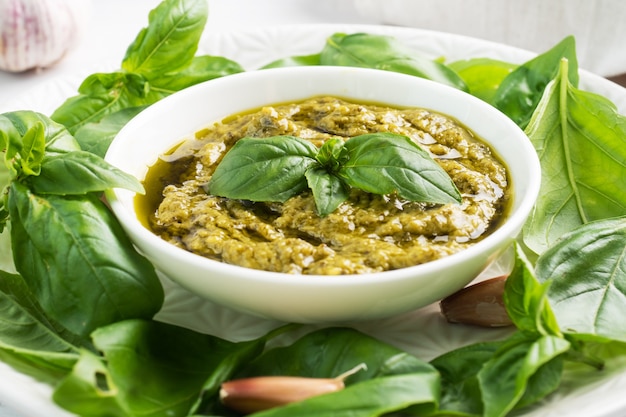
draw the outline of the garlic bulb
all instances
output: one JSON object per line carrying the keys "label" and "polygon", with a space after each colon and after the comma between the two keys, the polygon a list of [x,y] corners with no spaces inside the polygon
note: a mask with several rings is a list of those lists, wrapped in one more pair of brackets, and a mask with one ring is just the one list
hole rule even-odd
{"label": "garlic bulb", "polygon": [[0,70],[15,72],[25,71],[31,69],[49,67],[63,57],[66,52],[74,46],[82,34],[89,12],[90,2],[86,0],[0,0]]}

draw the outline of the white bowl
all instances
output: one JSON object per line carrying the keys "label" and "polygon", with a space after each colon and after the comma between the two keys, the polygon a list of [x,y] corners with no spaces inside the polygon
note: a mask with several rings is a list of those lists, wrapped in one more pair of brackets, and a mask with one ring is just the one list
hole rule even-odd
{"label": "white bowl", "polygon": [[207,259],[171,245],[148,230],[139,222],[134,203],[135,193],[117,188],[106,193],[112,209],[135,245],[151,260],[157,269],[185,288],[219,304],[244,312],[281,321],[307,323],[335,323],[387,317],[428,305],[464,287],[508,247],[520,231],[536,200],[540,182],[540,167],[536,153],[529,140],[516,125],[496,109],[465,93],[437,83],[407,75],[377,70],[343,67],[295,67],[247,72],[206,82],[174,94],[151,106],[130,121],[119,133],[112,143],[106,156],[107,161],[141,180],[160,155],[197,131],[227,116],[269,104],[297,101],[320,95],[331,95],[360,101],[385,103],[389,105],[423,107],[454,117],[489,144],[507,165],[513,185],[512,209],[505,222],[490,235],[470,248],[439,260],[407,268],[372,274],[337,276],[294,275],[254,270]]}

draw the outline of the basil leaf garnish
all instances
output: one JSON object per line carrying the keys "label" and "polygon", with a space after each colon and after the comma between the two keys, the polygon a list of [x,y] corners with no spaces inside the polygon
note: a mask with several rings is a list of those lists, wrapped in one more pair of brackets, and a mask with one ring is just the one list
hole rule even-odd
{"label": "basil leaf garnish", "polygon": [[338,208],[340,204],[347,200],[349,195],[349,189],[343,181],[335,175],[329,172],[324,167],[316,166],[307,170],[305,174],[309,187],[313,194],[318,214],[323,217],[333,212]]}
{"label": "basil leaf garnish", "polygon": [[274,201],[283,202],[308,188],[312,190],[318,214],[323,217],[331,213],[348,198],[350,186],[374,194],[388,194],[396,192],[399,196],[408,200],[440,204],[461,202],[460,193],[447,173],[431,158],[429,154],[405,136],[388,133],[373,133],[354,137],[344,142],[337,138],[328,140],[319,150],[310,142],[293,136],[276,136],[268,138],[244,138],[238,141],[224,157],[216,169],[207,187],[207,191],[211,194],[228,198],[255,201]]}
{"label": "basil leaf garnish", "polygon": [[236,199],[243,199],[253,201],[274,201],[283,202],[306,189],[307,185],[304,175],[307,169],[316,163],[315,156],[317,149],[312,143],[299,138],[288,136],[277,136],[268,138],[244,138],[238,141],[222,160],[213,175],[209,184],[209,193],[216,195]]}
{"label": "basil leaf garnish", "polygon": [[407,137],[389,133],[376,133],[358,136],[346,141],[345,146],[349,153],[349,161],[340,169],[339,174],[349,186],[375,194],[389,194],[395,191],[401,197],[407,200],[434,203],[447,203],[460,202],[460,194],[448,174],[431,158],[429,154],[418,146]]}

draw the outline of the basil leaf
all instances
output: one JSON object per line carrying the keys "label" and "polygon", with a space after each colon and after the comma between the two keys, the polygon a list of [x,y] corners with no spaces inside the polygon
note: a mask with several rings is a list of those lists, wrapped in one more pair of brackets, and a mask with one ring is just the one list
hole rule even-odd
{"label": "basil leaf", "polygon": [[9,216],[8,209],[6,206],[6,195],[8,192],[8,185],[10,181],[10,172],[4,165],[0,164],[0,270],[13,271],[12,255],[10,245],[10,239],[5,231]]}
{"label": "basil leaf", "polygon": [[49,317],[36,300],[21,276],[0,271],[0,309],[3,313],[2,317],[6,319],[0,323],[0,344],[5,346],[10,345],[24,349],[43,350],[54,352],[65,352],[76,353],[78,347],[88,347],[84,340],[73,334]]}
{"label": "basil leaf", "polygon": [[484,364],[490,360],[498,349],[502,346],[504,342],[490,342],[473,344],[449,351],[434,359],[430,363],[441,373],[442,389],[440,408],[444,416],[446,411],[455,416],[452,412],[472,416],[481,416],[483,409],[479,384],[477,376]]}
{"label": "basil leaf", "polygon": [[163,91],[168,94],[172,93],[202,82],[228,75],[239,73],[245,71],[239,64],[226,58],[217,56],[204,56],[194,57],[189,66],[175,73],[169,73],[152,80],[151,85],[152,90],[158,89]]}
{"label": "basil leaf", "polygon": [[340,205],[348,199],[349,195],[349,189],[340,178],[333,174],[328,172],[325,168],[318,166],[312,166],[304,173],[309,187],[313,194],[316,205],[317,212],[320,217],[324,217],[335,211]]}
{"label": "basil leaf", "polygon": [[348,161],[349,157],[344,146],[344,140],[337,138],[332,138],[325,141],[317,153],[316,158],[321,165],[330,173],[336,173],[341,167],[344,164]]}
{"label": "basil leaf", "polygon": [[120,401],[118,395],[119,389],[112,380],[103,358],[87,350],[81,350],[79,359],[70,373],[56,385],[52,397],[55,403],[66,410],[80,416],[87,417],[130,417],[128,411]]}
{"label": "basil leaf", "polygon": [[190,410],[190,415],[195,415],[201,413],[205,415],[216,414],[220,414],[224,409],[220,401],[216,401],[222,384],[225,381],[231,380],[234,374],[251,361],[260,355],[263,351],[267,341],[272,335],[267,335],[264,337],[260,338],[238,343],[236,348],[222,360],[213,370],[203,385],[197,400]]}
{"label": "basil leaf", "polygon": [[564,234],[587,222],[619,216],[626,212],[626,176],[617,174],[607,181],[607,173],[622,173],[626,167],[626,147],[623,142],[626,135],[626,118],[618,113],[614,105],[603,97],[573,88],[566,75],[572,70],[568,66],[568,61],[563,60],[558,76],[547,88],[526,131],[538,153],[542,169],[541,191],[535,207],[524,228],[524,243],[539,255],[552,245]]}
{"label": "basil leaf", "polygon": [[0,271],[0,313],[3,319],[0,323],[0,359],[22,372],[41,380],[53,383],[70,371],[78,356],[78,346],[87,346],[85,341],[72,334],[49,317],[34,298],[20,276]]}
{"label": "basil leaf", "polygon": [[538,258],[536,268],[537,277],[542,282],[551,282],[548,296],[558,322],[562,329],[570,334],[597,336],[598,338],[626,341],[626,326],[625,321],[617,318],[626,316],[626,277],[623,273],[626,269],[626,216],[612,219],[588,223],[563,236],[563,238]]}
{"label": "basil leaf", "polygon": [[315,53],[317,54],[304,55],[289,57],[280,59],[269,63],[259,69],[276,68],[286,67],[301,66],[310,66],[321,65],[321,53]]}
{"label": "basil leaf", "polygon": [[220,373],[229,364],[237,368],[246,360],[257,356],[263,350],[267,337],[236,343],[169,324],[145,320],[127,320],[97,329],[93,334],[94,344],[104,357],[100,358],[84,352],[73,371],[56,389],[54,395],[55,401],[68,410],[83,416],[154,416],[189,416],[191,408],[205,384],[206,379],[217,379],[214,384],[216,394],[221,383],[230,378],[231,372]]}
{"label": "basil leaf", "polygon": [[191,62],[197,50],[198,43],[206,23],[208,12],[208,6],[206,0],[165,0],[150,12],[148,26],[140,31],[133,43],[129,46],[122,64],[122,68],[127,71],[143,75],[148,79],[155,79],[164,74],[174,72],[184,68]]}
{"label": "basil leaf", "polygon": [[65,126],[70,133],[74,133],[83,126],[89,123],[97,122],[106,116],[128,107],[134,107],[153,103],[146,103],[129,94],[127,89],[122,85],[108,92],[95,95],[87,95],[83,94],[68,98],[65,102],[52,113],[51,119]]}
{"label": "basil leaf", "polygon": [[422,149],[408,138],[404,136],[388,133],[377,133],[357,136],[350,139],[344,144],[350,159],[340,169],[338,175],[350,186],[375,194],[389,194],[395,192],[401,197],[408,200],[435,203],[455,203],[461,201],[460,193],[446,172]]}
{"label": "basil leaf", "polygon": [[38,175],[40,171],[40,164],[45,153],[64,152],[80,149],[78,144],[62,125],[53,122],[42,114],[30,111],[17,111],[0,115],[0,145],[5,154],[5,166],[9,170],[7,174],[11,179],[19,174]]}
{"label": "basil leaf", "polygon": [[163,298],[163,290],[152,265],[142,256],[138,254],[110,211],[96,196],[65,197],[50,195],[45,198],[34,194],[23,185],[13,181],[8,195],[12,243],[15,266],[49,315],[71,331],[83,337],[98,327],[127,318],[150,318],[160,309]]}
{"label": "basil leaf", "polygon": [[74,134],[75,139],[83,150],[94,154],[104,158],[111,143],[123,126],[147,106],[140,106],[138,107],[132,107],[123,109],[104,117],[97,122],[92,122],[82,125]]}
{"label": "basil leaf", "polygon": [[[3,139],[6,148],[21,149],[23,137],[28,131],[39,124],[43,124],[44,130],[45,151],[48,153],[53,152],[66,152],[80,149],[76,141],[63,125],[54,122],[44,115],[36,112],[28,111],[15,111],[0,115],[0,139]],[[9,142],[13,143],[10,146]]]}
{"label": "basil leaf", "polygon": [[154,321],[136,320],[129,320],[99,329],[93,333],[94,345],[102,352],[112,379],[119,390],[119,399],[131,415],[158,416],[186,416],[207,378],[224,359],[239,349],[241,345],[212,336],[199,333],[180,327]]}
{"label": "basil leaf", "polygon": [[[17,161],[19,164],[19,171],[25,175],[39,175],[41,170],[41,163],[44,157],[45,149],[45,139],[44,126],[42,122],[38,122],[32,127],[22,136],[21,147],[14,155],[18,156]],[[7,149],[7,154],[11,154],[11,148]]]}
{"label": "basil leaf", "polygon": [[543,335],[550,335],[561,336],[561,331],[549,303],[547,294],[550,282],[539,283],[530,264],[519,245],[515,244],[515,257],[514,266],[505,283],[504,299],[507,312],[517,329],[530,333],[537,333]]}
{"label": "basil leaf", "polygon": [[555,78],[559,70],[559,62],[565,57],[571,65],[568,75],[569,81],[573,86],[578,86],[578,66],[576,52],[575,40],[573,36],[568,36],[552,48],[544,53],[518,67],[502,81],[493,99],[493,105],[507,115],[522,128],[526,127],[549,82]]}
{"label": "basil leaf", "polygon": [[112,90],[119,93],[121,87],[130,82],[131,78],[141,78],[145,80],[145,78],[139,76],[131,73],[120,71],[109,73],[95,73],[88,76],[83,80],[78,89],[78,93],[85,95],[94,95],[106,94]]}
{"label": "basil leaf", "polygon": [[125,188],[140,193],[144,192],[142,184],[134,177],[125,173],[109,164],[99,157],[89,152],[81,151],[75,151],[62,154],[45,157],[42,162],[40,175],[29,178],[28,185],[35,194],[80,195],[92,192],[97,192],[112,188]]}
{"label": "basil leaf", "polygon": [[9,145],[6,156],[12,155],[12,159],[18,162],[11,163],[14,177],[20,174],[26,178],[18,179],[29,185],[35,193],[52,193],[61,195],[72,194],[83,194],[115,187],[128,188],[141,193],[143,189],[138,180],[112,166],[99,157],[88,152],[81,151],[80,147],[63,126],[53,122],[45,116],[32,112],[22,111],[1,115],[0,120],[0,138]]}
{"label": "basil leaf", "polygon": [[390,36],[362,33],[348,34],[336,33],[327,39],[326,45],[320,54],[320,65],[329,65],[359,67],[371,68],[398,72],[428,79],[466,91],[467,87],[462,79],[452,70],[443,64],[422,55],[418,52],[407,47],[396,39]]}
{"label": "basil leaf", "polygon": [[208,192],[214,195],[235,199],[243,199],[253,201],[274,201],[283,202],[306,189],[307,183],[304,175],[307,169],[318,162],[314,159],[318,149],[310,142],[299,138],[278,136],[267,138],[242,138],[225,155],[215,171],[208,185]]}
{"label": "basil leaf", "polygon": [[506,62],[489,58],[474,58],[450,63],[447,65],[458,74],[464,81],[468,87],[469,93],[491,104],[501,83],[518,65]]}
{"label": "basil leaf", "polygon": [[[568,351],[570,344],[564,338],[548,335],[536,339],[532,338],[528,339],[517,336],[495,353],[494,357],[484,364],[478,374],[478,378],[483,400],[485,417],[503,417],[516,406],[523,397],[534,376],[546,366],[549,366],[550,379],[560,381],[562,355]],[[552,383],[549,385],[555,388],[557,384]]]}

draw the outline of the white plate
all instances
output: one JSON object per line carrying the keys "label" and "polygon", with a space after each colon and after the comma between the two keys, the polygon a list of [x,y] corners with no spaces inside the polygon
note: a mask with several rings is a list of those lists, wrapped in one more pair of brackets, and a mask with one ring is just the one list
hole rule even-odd
{"label": "white plate", "polygon": [[[200,45],[200,52],[224,56],[234,60],[251,70],[282,57],[319,52],[328,36],[336,32],[366,32],[392,35],[421,52],[450,61],[474,57],[489,57],[519,64],[533,57],[532,53],[502,45],[466,37],[408,28],[354,25],[300,25],[262,28],[226,33],[206,33]],[[608,417],[624,416],[626,410],[626,357],[610,363],[602,373],[582,367],[565,373],[560,390],[535,407],[516,416],[535,417],[567,416]],[[354,327],[405,350],[425,360],[429,360],[456,347],[479,341],[500,339],[509,333],[507,329],[489,330],[448,324],[441,318],[437,304],[432,306],[389,319],[353,324]],[[233,340],[242,340],[256,337],[281,324],[240,314],[217,306],[193,295],[163,277],[166,294],[164,309],[158,314],[158,319]],[[66,417],[70,415],[57,407],[50,400],[51,388],[15,371],[0,362],[0,403],[6,404],[27,416]],[[22,108],[36,110],[48,115],[67,97],[74,95],[80,79],[62,79],[42,86],[31,91],[0,111]],[[601,94],[614,102],[622,114],[626,113],[626,90],[602,78],[583,71],[580,88]],[[495,265],[483,278],[496,275],[507,267],[504,259],[500,265]]]}

